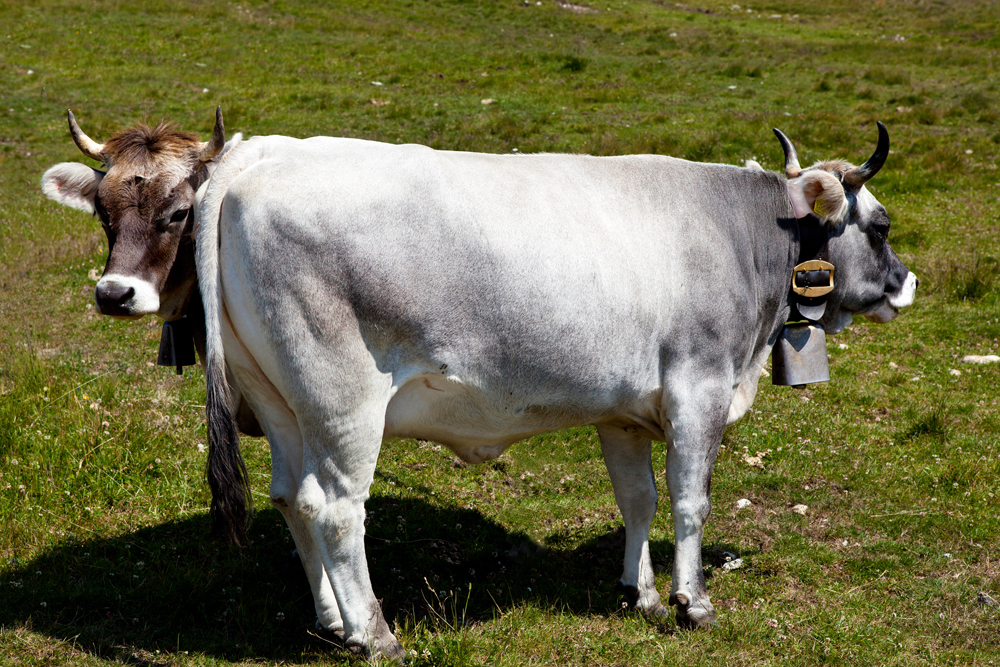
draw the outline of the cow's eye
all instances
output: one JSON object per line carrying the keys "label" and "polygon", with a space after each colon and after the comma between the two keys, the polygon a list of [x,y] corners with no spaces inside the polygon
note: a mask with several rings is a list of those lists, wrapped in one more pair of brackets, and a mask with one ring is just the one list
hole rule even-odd
{"label": "cow's eye", "polygon": [[165,218],[160,219],[157,224],[158,231],[162,232],[166,232],[177,223],[183,222],[186,219],[190,208],[182,208],[174,212],[169,219]]}
{"label": "cow's eye", "polygon": [[874,232],[881,238],[884,240],[887,239],[889,232],[890,228],[889,224],[883,223],[874,223],[873,228]]}

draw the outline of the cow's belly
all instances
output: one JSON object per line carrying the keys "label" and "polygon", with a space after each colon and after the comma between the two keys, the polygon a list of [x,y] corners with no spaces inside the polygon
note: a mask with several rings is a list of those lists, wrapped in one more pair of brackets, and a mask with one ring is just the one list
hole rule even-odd
{"label": "cow's belly", "polygon": [[[397,388],[386,409],[384,438],[414,438],[434,441],[445,445],[466,462],[477,463],[496,458],[511,444],[534,435],[569,427],[600,423],[613,423],[632,428],[644,428],[651,422],[640,415],[646,410],[626,411],[617,410],[611,406],[583,408],[577,401],[575,406],[562,405],[559,401],[533,402],[522,396],[491,394],[458,378],[431,373],[421,373],[409,378]],[[650,397],[650,406],[656,399]]]}

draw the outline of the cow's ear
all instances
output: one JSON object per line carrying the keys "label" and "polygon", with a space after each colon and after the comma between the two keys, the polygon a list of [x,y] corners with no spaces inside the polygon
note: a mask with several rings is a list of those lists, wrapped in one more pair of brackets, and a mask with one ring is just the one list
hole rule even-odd
{"label": "cow's ear", "polygon": [[828,172],[818,169],[804,172],[797,178],[787,181],[788,192],[796,217],[804,217],[812,212],[837,227],[846,221],[849,208],[844,189],[839,180]]}
{"label": "cow's ear", "polygon": [[42,191],[50,198],[65,205],[90,213],[94,212],[94,202],[98,187],[106,173],[83,164],[70,162],[57,164],[45,172],[41,180]]}

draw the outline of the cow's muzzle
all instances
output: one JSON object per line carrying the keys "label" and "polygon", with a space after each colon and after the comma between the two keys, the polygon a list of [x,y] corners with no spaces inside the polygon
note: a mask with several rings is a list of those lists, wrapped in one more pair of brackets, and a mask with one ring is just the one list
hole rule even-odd
{"label": "cow's muzzle", "polygon": [[888,294],[878,306],[872,310],[864,313],[865,318],[877,323],[887,323],[899,315],[899,310],[912,304],[919,281],[915,274],[909,271],[899,291],[893,294]]}
{"label": "cow's muzzle", "polygon": [[159,308],[159,296],[155,287],[147,281],[131,277],[112,274],[103,276],[95,288],[95,302],[97,310],[101,314],[119,318],[134,319],[157,312]]}
{"label": "cow's muzzle", "polygon": [[904,280],[902,288],[896,294],[888,295],[888,300],[889,304],[898,310],[911,305],[914,299],[916,289],[919,284],[919,280],[912,272],[908,272],[906,279]]}

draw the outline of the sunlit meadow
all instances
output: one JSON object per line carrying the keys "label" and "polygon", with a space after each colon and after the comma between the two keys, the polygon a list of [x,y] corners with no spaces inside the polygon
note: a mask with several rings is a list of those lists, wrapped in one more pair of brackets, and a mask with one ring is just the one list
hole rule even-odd
{"label": "sunlit meadow", "polygon": [[[778,126],[794,141],[803,164],[834,157],[860,163],[874,150],[877,119],[888,126],[893,152],[870,187],[894,219],[890,242],[921,279],[916,304],[889,326],[858,322],[829,342],[832,382],[800,390],[763,383],[752,413],[728,431],[715,473],[703,560],[720,624],[710,632],[687,632],[622,611],[618,590],[624,534],[593,429],[584,428],[532,438],[487,465],[466,466],[433,442],[400,441],[385,444],[368,508],[367,545],[374,588],[413,665],[705,665],[925,664],[1000,665],[1000,405],[1000,364],[964,363],[966,355],[1000,355],[999,8],[992,2],[921,0],[736,3],[728,2],[469,0],[321,3],[200,0],[137,3],[41,0],[0,6],[0,665],[143,665],[346,664],[353,660],[314,632],[312,600],[281,519],[267,502],[269,460],[264,440],[244,438],[258,508],[247,549],[231,550],[208,538],[203,375],[155,367],[159,322],[115,322],[94,314],[91,295],[108,250],[97,220],[44,199],[38,184],[43,170],[62,160],[86,161],[69,139],[64,112],[71,107],[87,133],[99,141],[135,120],[167,119],[208,139],[216,105],[222,106],[229,133],[344,136],[489,152],[661,153],[688,159],[781,168],[782,152],[770,129]],[[662,502],[651,536],[659,589],[668,589],[673,548],[661,445],[653,449]]]}

